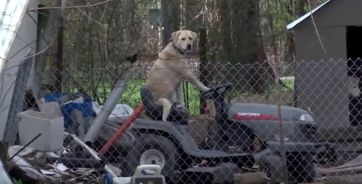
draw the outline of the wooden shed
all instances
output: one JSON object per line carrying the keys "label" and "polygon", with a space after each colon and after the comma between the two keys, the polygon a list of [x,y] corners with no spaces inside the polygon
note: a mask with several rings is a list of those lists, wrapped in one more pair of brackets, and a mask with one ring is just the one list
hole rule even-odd
{"label": "wooden shed", "polygon": [[[311,11],[287,25],[287,29],[294,32],[297,65],[295,73],[296,91],[296,105],[305,108],[311,108],[315,118],[325,130],[329,131],[331,134],[339,132],[340,128],[354,128],[358,125],[362,126],[362,111],[362,106],[356,111],[361,111],[351,115],[351,97],[349,93],[351,88],[349,84],[352,77],[360,79],[362,75],[351,75],[351,67],[348,59],[355,60],[362,57],[362,0],[328,0]],[[360,97],[353,98],[360,102]],[[352,104],[355,108],[359,105]],[[355,66],[361,63],[353,63]],[[362,64],[360,69],[353,67],[362,70]]]}

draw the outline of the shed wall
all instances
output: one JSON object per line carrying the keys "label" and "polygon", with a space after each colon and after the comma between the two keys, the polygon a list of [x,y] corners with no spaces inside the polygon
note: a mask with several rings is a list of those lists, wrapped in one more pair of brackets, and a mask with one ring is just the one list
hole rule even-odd
{"label": "shed wall", "polygon": [[303,60],[328,60],[332,58],[335,59],[346,59],[347,55],[346,48],[346,28],[342,26],[338,27],[318,27],[319,36],[318,37],[316,31],[311,23],[309,23],[295,31],[295,35],[296,45],[296,58],[298,61]]}
{"label": "shed wall", "polygon": [[[351,25],[362,26],[362,19],[359,17],[362,17],[362,13],[361,9],[362,5],[362,1],[360,0],[332,0],[332,1],[315,13],[314,17],[317,24],[323,27],[328,26],[342,26]],[[309,20],[303,22],[310,22],[310,17]],[[300,24],[301,25],[304,23]]]}
{"label": "shed wall", "polygon": [[315,30],[312,24],[308,23],[296,31],[296,56],[298,64],[296,68],[297,100],[297,105],[305,109],[311,108],[315,118],[320,125],[325,128],[333,128],[349,126],[349,113],[348,106],[349,102],[348,97],[348,87],[345,83],[347,80],[347,64],[343,64],[346,57],[347,57],[346,46],[346,27],[327,27],[319,28],[318,31],[325,50],[323,50]]}
{"label": "shed wall", "polygon": [[[362,26],[362,19],[355,17],[362,17],[362,12],[360,9],[362,5],[362,0],[335,0],[318,11],[314,14],[314,18],[320,38],[326,51],[323,50],[314,26],[310,18],[302,22],[294,28],[295,34],[296,58],[298,63],[296,68],[297,100],[297,105],[305,109],[310,108],[313,112],[314,116],[318,123],[327,131],[333,131],[350,126],[348,104],[349,104],[348,91],[347,64],[342,61],[347,59],[346,34],[346,26],[354,25],[355,26]],[[319,60],[325,60],[322,62]]]}

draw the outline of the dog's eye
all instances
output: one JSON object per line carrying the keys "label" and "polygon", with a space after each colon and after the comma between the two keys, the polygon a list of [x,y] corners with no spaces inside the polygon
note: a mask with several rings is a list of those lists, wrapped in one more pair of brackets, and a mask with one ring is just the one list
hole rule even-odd
{"label": "dog's eye", "polygon": [[189,37],[189,40],[192,40],[192,37]]}
{"label": "dog's eye", "polygon": [[187,39],[185,38],[181,38],[181,40],[185,41]]}

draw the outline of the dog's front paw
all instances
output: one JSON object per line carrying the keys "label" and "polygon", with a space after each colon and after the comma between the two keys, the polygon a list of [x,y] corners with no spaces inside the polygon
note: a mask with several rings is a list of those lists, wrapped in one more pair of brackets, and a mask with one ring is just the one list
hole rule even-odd
{"label": "dog's front paw", "polygon": [[183,103],[179,104],[178,105],[177,103],[176,108],[181,108],[185,107],[185,104]]}
{"label": "dog's front paw", "polygon": [[203,89],[202,92],[205,92],[210,90],[210,88],[207,88],[207,87]]}

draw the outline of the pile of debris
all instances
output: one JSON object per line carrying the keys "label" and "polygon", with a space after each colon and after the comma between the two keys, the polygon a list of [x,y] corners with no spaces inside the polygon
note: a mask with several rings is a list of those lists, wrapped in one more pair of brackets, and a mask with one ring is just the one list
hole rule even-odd
{"label": "pile of debris", "polygon": [[[13,180],[17,181],[21,181],[21,183],[65,183],[70,184],[93,183],[100,183],[100,178],[104,170],[104,164],[94,159],[93,162],[85,162],[85,159],[77,159],[67,156],[70,152],[65,148],[57,153],[53,152],[46,152],[38,151],[32,148],[23,146],[15,145],[8,148],[2,142],[0,151],[2,154],[2,162],[4,165],[4,170],[2,174],[7,176]],[[91,159],[86,160],[90,161]]]}
{"label": "pile of debris", "polygon": [[[90,122],[99,121],[100,127],[109,118],[116,116],[127,116],[134,110],[123,104],[116,104],[116,100],[110,99],[107,101],[109,106],[107,109],[113,109],[113,111],[108,112],[85,95],[81,94],[64,93],[64,94],[51,93],[47,95],[42,99],[36,100],[38,108],[34,108],[28,109],[18,114],[19,120],[17,123],[18,133],[17,145],[9,146],[2,144],[0,152],[2,155],[2,162],[4,165],[4,170],[3,174],[8,176],[12,180],[18,180],[22,183],[65,183],[69,184],[88,183],[101,183],[102,177],[106,173],[110,173],[114,176],[119,176],[120,170],[106,165],[98,156],[95,151],[85,144],[84,139],[89,128]],[[112,93],[117,92],[114,98],[118,98],[122,92],[122,88],[112,91]],[[100,132],[92,132],[95,136]]]}
{"label": "pile of debris", "polygon": [[[139,165],[136,169],[134,175],[127,177],[122,177],[121,174],[122,170],[110,164],[103,161],[99,158],[94,150],[89,147],[73,134],[65,133],[64,148],[56,152],[46,152],[38,151],[30,147],[15,145],[8,148],[5,144],[1,143],[0,149],[0,153],[6,153],[1,155],[0,170],[0,184],[12,184],[12,180],[20,183],[33,184],[43,183],[70,184],[103,183],[126,184],[135,183],[139,180],[144,181],[153,181],[164,184],[166,179],[161,174],[161,167],[158,165]],[[153,170],[152,174],[143,175],[143,172]],[[2,167],[2,163],[4,163],[4,167]]]}

